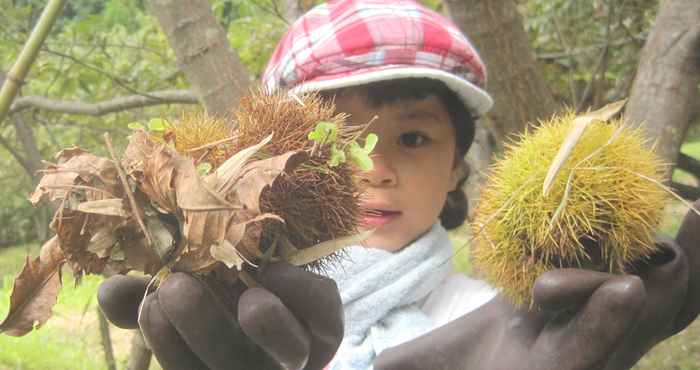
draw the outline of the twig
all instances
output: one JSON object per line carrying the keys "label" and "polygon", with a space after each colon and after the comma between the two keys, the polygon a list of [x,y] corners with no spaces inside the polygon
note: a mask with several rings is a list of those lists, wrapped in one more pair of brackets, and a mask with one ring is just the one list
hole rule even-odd
{"label": "twig", "polygon": [[140,108],[164,104],[198,104],[196,96],[190,90],[161,90],[146,93],[142,93],[109,99],[100,102],[92,103],[87,103],[79,101],[57,100],[48,98],[41,96],[27,96],[16,99],[10,109],[9,113],[13,114],[23,110],[33,108],[47,111],[54,112],[95,116],[99,116],[131,109]]}
{"label": "twig", "polygon": [[569,66],[567,76],[571,98],[571,102],[576,102],[577,100],[576,93],[573,81],[574,80],[573,73],[573,69],[577,63],[577,62],[567,42],[564,37],[559,24],[558,18],[555,13],[552,18],[555,31],[558,39],[565,51],[569,56],[570,61],[571,65]]}
{"label": "twig", "polygon": [[[5,137],[0,136],[0,146],[4,147],[17,161],[25,170],[28,174],[31,172],[30,168],[31,168],[26,158],[21,154],[11,145],[9,141],[4,138]],[[30,173],[30,177],[32,176]]]}
{"label": "twig", "polygon": [[576,104],[576,110],[577,112],[581,111],[583,105],[591,94],[596,77],[604,73],[607,68],[607,62],[609,55],[611,43],[611,30],[613,14],[613,6],[610,5],[607,24],[605,30],[605,43],[595,70],[591,78],[588,82],[580,99]]}
{"label": "twig", "polygon": [[[594,52],[606,46],[605,43],[590,45],[567,50],[561,51],[555,51],[539,53],[536,56],[537,60],[546,61],[571,58],[580,55]],[[644,41],[644,38],[640,36],[636,37],[633,35],[626,38],[619,39],[611,42],[609,46],[613,47],[618,46],[623,46],[635,42],[640,38]]]}
{"label": "twig", "polygon": [[240,270],[242,271],[238,271],[238,277],[243,283],[249,287],[259,287],[260,285],[256,282],[254,278],[244,270]]}
{"label": "twig", "polygon": [[104,193],[112,198],[117,198],[115,195],[106,190],[94,187],[82,185],[44,185],[41,187],[48,189],[79,189],[95,191]]}
{"label": "twig", "polygon": [[109,78],[113,81],[118,85],[130,92],[134,94],[143,96],[152,99],[157,100],[161,100],[160,98],[154,95],[150,95],[149,93],[141,92],[136,89],[131,87],[121,78],[103,69],[93,65],[84,62],[78,58],[71,55],[67,54],[44,47],[43,51],[44,50],[49,53],[54,55],[61,56],[70,60],[77,64],[94,71],[104,75]]}
{"label": "twig", "polygon": [[238,137],[238,135],[233,135],[233,136],[213,142],[209,143],[193,148],[187,150],[187,152],[194,152],[202,149],[206,149],[212,147],[232,141],[236,140]]}
{"label": "twig", "polygon": [[251,2],[260,9],[268,13],[269,14],[274,16],[283,21],[288,27],[290,24],[289,20],[284,16],[280,10],[276,0],[269,0],[271,7],[264,6],[262,2],[255,1]]}
{"label": "twig", "polygon": [[147,240],[149,246],[152,246],[153,244],[150,234],[144,223],[144,222],[140,214],[140,209],[137,205],[128,183],[124,171],[121,166],[117,158],[113,148],[110,136],[107,132],[104,136],[105,141],[111,156],[114,162],[118,175],[123,187],[126,194],[130,202],[131,207],[134,215],[144,234]]}

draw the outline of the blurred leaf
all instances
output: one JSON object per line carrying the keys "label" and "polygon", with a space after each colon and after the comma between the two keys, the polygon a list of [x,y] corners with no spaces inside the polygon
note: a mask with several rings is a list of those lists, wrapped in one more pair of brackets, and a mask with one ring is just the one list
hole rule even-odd
{"label": "blurred leaf", "polygon": [[57,299],[60,286],[59,270],[65,259],[58,243],[58,238],[54,237],[43,246],[40,256],[31,261],[27,260],[19,276],[15,279],[11,299],[10,309],[6,317],[0,325],[0,332],[13,336],[22,336],[35,328],[43,325],[50,316]]}
{"label": "blurred leaf", "polygon": [[146,130],[146,127],[142,124],[139,122],[132,122],[128,124],[127,127],[132,130]]}
{"label": "blurred leaf", "polygon": [[349,154],[353,161],[358,167],[364,171],[369,171],[373,169],[373,164],[372,160],[369,155],[375,147],[378,140],[377,134],[371,133],[366,136],[364,148],[362,147],[356,142],[351,142],[349,149]]}
{"label": "blurred leaf", "polygon": [[149,131],[156,132],[162,132],[166,130],[166,126],[167,122],[164,120],[160,118],[151,118],[148,123],[148,127]]}

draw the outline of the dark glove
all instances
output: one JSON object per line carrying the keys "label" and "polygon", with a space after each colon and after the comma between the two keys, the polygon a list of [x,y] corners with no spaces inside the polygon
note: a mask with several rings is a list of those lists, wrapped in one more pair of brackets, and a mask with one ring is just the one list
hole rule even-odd
{"label": "dark glove", "polygon": [[556,370],[629,369],[655,344],[683,329],[695,319],[700,311],[700,217],[690,211],[686,216],[675,241],[667,238],[657,241],[661,249],[651,260],[635,266],[635,275],[615,275],[579,269],[559,269],[544,273],[536,281],[533,292],[535,309],[515,308],[500,296],[471,313],[412,341],[387,350],[379,355],[374,364],[374,370],[442,369],[497,370],[529,369],[534,370]]}
{"label": "dark glove", "polygon": [[[147,281],[135,277],[119,275],[111,277],[101,284],[98,293],[98,301],[107,318],[116,325],[125,328],[140,327],[147,343],[164,369],[222,369],[233,370],[322,369],[333,357],[343,337],[343,311],[337,287],[332,280],[294,267],[285,263],[270,264],[258,278],[261,287],[245,289],[242,285],[227,290],[228,299],[220,299],[221,294],[213,294],[213,285],[186,273],[174,273],[163,282],[157,291],[148,295],[144,301],[140,319],[137,323],[138,306],[143,298]],[[226,305],[226,301],[238,301],[237,305]]]}

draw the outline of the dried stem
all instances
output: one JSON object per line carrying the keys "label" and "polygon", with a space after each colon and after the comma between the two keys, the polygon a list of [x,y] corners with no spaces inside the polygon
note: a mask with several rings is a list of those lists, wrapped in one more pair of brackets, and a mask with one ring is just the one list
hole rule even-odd
{"label": "dried stem", "polygon": [[153,245],[152,239],[148,230],[140,214],[140,209],[137,205],[126,178],[125,173],[116,157],[109,134],[105,132],[104,138],[109,151],[112,158],[120,180],[130,203],[133,213],[147,240],[149,246]]}
{"label": "dried stem", "polygon": [[211,148],[221,144],[223,144],[236,140],[238,137],[238,135],[233,135],[233,136],[223,139],[209,143],[193,148],[187,150],[187,152],[194,152],[199,150]]}
{"label": "dried stem", "polygon": [[240,270],[242,271],[238,271],[238,278],[247,286],[252,288],[253,287],[259,287],[260,285],[256,282],[254,278],[244,270]]}
{"label": "dried stem", "polygon": [[103,193],[111,197],[112,198],[116,198],[116,196],[107,190],[89,186],[81,185],[43,185],[44,188],[49,189],[78,189],[89,190]]}

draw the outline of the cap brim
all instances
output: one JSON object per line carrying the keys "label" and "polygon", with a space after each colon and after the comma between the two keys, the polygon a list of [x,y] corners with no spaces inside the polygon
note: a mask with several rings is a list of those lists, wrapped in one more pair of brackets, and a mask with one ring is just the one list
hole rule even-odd
{"label": "cap brim", "polygon": [[471,110],[476,114],[481,115],[489,111],[493,104],[493,101],[489,94],[477,86],[466,80],[444,71],[435,69],[418,67],[394,67],[379,70],[363,72],[357,74],[323,80],[302,82],[294,87],[290,92],[297,93],[328,90],[363,85],[375,82],[405,78],[427,78],[439,80],[446,84],[447,87],[454,91]]}

